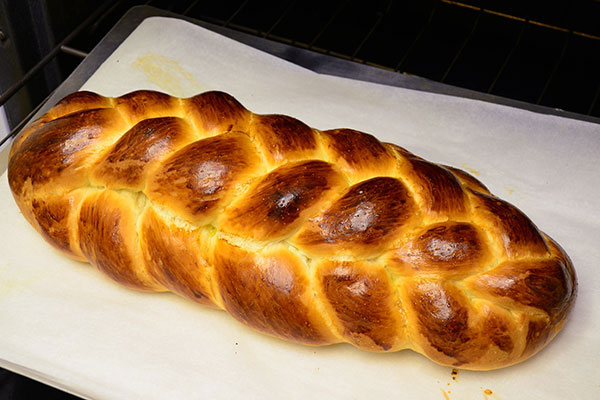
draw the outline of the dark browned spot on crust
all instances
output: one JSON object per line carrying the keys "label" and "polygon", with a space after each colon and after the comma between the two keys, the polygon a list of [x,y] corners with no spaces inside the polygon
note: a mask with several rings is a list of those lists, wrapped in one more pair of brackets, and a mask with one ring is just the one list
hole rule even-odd
{"label": "dark browned spot on crust", "polygon": [[174,103],[178,100],[164,93],[148,90],[139,90],[124,95],[115,99],[115,107],[121,110],[123,114],[132,122],[136,122],[149,117],[156,117],[168,115]]}
{"label": "dark browned spot on crust", "polygon": [[366,267],[356,268],[350,263],[341,263],[329,266],[321,273],[320,280],[326,299],[333,308],[338,319],[343,327],[345,337],[359,347],[363,347],[373,351],[373,345],[380,350],[390,350],[394,344],[394,340],[397,335],[396,322],[393,317],[394,313],[392,312],[393,300],[390,296],[393,292],[389,278],[383,270],[368,271]]}
{"label": "dark browned spot on crust", "polygon": [[165,161],[161,167],[150,179],[148,187],[148,196],[159,203],[174,205],[179,208],[188,218],[206,217],[215,209],[226,194],[234,189],[233,182],[244,174],[257,166],[259,161],[254,151],[254,147],[246,135],[235,132],[200,140],[188,145],[177,152]]}
{"label": "dark browned spot on crust", "polygon": [[[577,278],[575,270],[572,261],[564,249],[555,241],[551,237],[545,236],[550,250],[551,254],[559,260],[566,268],[566,272],[570,279],[570,286],[572,287],[571,300],[571,304],[574,304],[574,300],[577,294]],[[565,309],[565,313],[567,312]]]}
{"label": "dark browned spot on crust", "polygon": [[69,197],[57,198],[33,199],[31,205],[31,209],[36,220],[39,225],[42,234],[47,241],[57,248],[67,253],[71,254],[68,220],[70,212],[73,206]]}
{"label": "dark browned spot on crust", "polygon": [[470,343],[474,338],[474,333],[468,327],[469,314],[463,303],[463,299],[459,300],[457,290],[452,293],[447,290],[444,284],[433,282],[423,282],[413,286],[409,293],[411,304],[417,317],[419,331],[429,342],[434,349],[458,361],[455,365],[460,365],[471,360],[465,358],[465,353],[470,349]]}
{"label": "dark browned spot on crust", "polygon": [[150,273],[155,279],[170,290],[201,304],[211,306],[215,306],[211,299],[210,278],[207,263],[201,253],[201,245],[199,236],[177,227],[167,225],[158,217],[154,211],[149,210],[144,216],[142,223],[140,243],[144,257]]}
{"label": "dark browned spot on crust", "polygon": [[549,250],[547,245],[539,230],[529,218],[522,212],[514,206],[505,201],[491,196],[476,192],[472,192],[476,197],[476,210],[481,212],[490,220],[501,236],[505,248],[509,257],[515,257],[531,255],[534,256],[544,256],[549,254]]}
{"label": "dark browned spot on crust", "polygon": [[358,171],[362,169],[377,168],[389,163],[395,163],[395,159],[381,142],[372,135],[351,129],[337,129],[333,130],[324,131],[323,134],[327,140],[329,149],[334,151],[336,156],[344,160],[351,169]]}
{"label": "dark browned spot on crust", "polygon": [[421,193],[426,212],[431,212],[448,214],[452,215],[461,214],[466,212],[466,197],[460,182],[454,174],[448,170],[436,164],[427,161],[414,158],[408,158],[412,166],[412,174],[414,174],[414,184],[417,191]]}
{"label": "dark browned spot on crust", "polygon": [[372,246],[377,249],[386,245],[393,235],[415,212],[415,205],[406,188],[399,180],[388,177],[380,177],[364,181],[353,186],[327,210],[313,220],[298,236],[298,243],[309,246],[334,245],[340,245],[348,247],[356,245],[363,246]]}
{"label": "dark browned spot on crust", "polygon": [[510,354],[514,348],[514,343],[509,333],[509,328],[504,319],[495,314],[492,313],[485,319],[482,331],[482,335],[491,339],[492,342],[502,351]]}
{"label": "dark browned spot on crust", "polygon": [[284,255],[262,256],[253,252],[249,252],[220,241],[215,252],[215,269],[217,273],[219,289],[226,310],[235,318],[251,327],[265,333],[297,342],[309,344],[330,344],[329,334],[324,330],[322,321],[317,319],[318,313],[311,312],[313,305],[309,306],[303,299],[312,300],[312,294],[307,292],[307,282],[304,274],[300,273],[299,261],[289,254]]}
{"label": "dark browned spot on crust", "polygon": [[574,295],[574,288],[566,266],[558,259],[548,259],[536,261],[506,262],[486,273],[477,276],[473,282],[473,286],[479,290],[490,293],[495,296],[507,298],[524,305],[538,308],[548,313],[552,321],[556,321],[562,318]]}
{"label": "dark browned spot on crust", "polygon": [[30,178],[32,186],[44,184],[65,174],[72,176],[76,173],[85,174],[79,167],[87,159],[79,153],[92,147],[102,135],[104,126],[110,121],[118,117],[113,109],[93,109],[79,112],[45,123],[23,141],[18,152],[14,154],[9,163],[9,182],[14,193],[20,193],[23,184]]}
{"label": "dark browned spot on crust", "polygon": [[311,160],[294,163],[289,163],[273,171],[266,176],[252,188],[243,200],[233,205],[231,212],[224,220],[224,229],[236,232],[244,232],[249,236],[259,240],[272,238],[286,234],[295,228],[302,214],[316,205],[322,195],[334,187],[338,187],[342,181],[339,175],[330,164],[317,160]]}
{"label": "dark browned spot on crust", "polygon": [[131,288],[140,289],[151,289],[137,275],[135,262],[132,258],[126,236],[125,231],[133,231],[136,227],[129,225],[135,223],[128,218],[124,218],[121,209],[115,205],[116,201],[107,197],[106,192],[100,195],[90,195],[82,204],[78,226],[81,250],[90,263],[94,265],[116,281]]}
{"label": "dark browned spot on crust", "polygon": [[396,252],[396,257],[410,264],[417,270],[434,272],[460,270],[466,272],[481,268],[482,261],[490,253],[479,231],[473,226],[467,223],[449,222],[434,225],[421,232],[414,238]]}
{"label": "dark browned spot on crust", "polygon": [[192,117],[197,121],[198,128],[204,131],[205,134],[218,134],[226,132],[240,130],[245,132],[247,124],[247,117],[249,113],[238,101],[227,93],[216,91],[211,91],[197,95],[186,100]]}
{"label": "dark browned spot on crust", "polygon": [[480,193],[490,194],[490,193],[486,186],[480,181],[472,175],[464,171],[464,170],[449,166],[443,166],[448,169],[457,176],[460,181],[469,188],[475,191],[482,192]]}
{"label": "dark browned spot on crust", "polygon": [[164,118],[147,119],[140,122],[123,135],[115,144],[97,166],[94,172],[95,177],[107,183],[109,187],[130,186],[143,186],[144,173],[148,163],[160,160],[178,144],[184,135],[183,130],[186,124],[183,120],[173,117],[162,117]]}
{"label": "dark browned spot on crust", "polygon": [[312,150],[316,149],[316,139],[313,131],[309,126],[294,118],[282,115],[265,115],[263,116],[255,116],[253,126],[266,154],[270,155],[274,161],[279,162],[286,160],[290,160],[289,156],[293,156],[295,152],[301,152],[304,150]]}
{"label": "dark browned spot on crust", "polygon": [[544,346],[548,341],[551,337],[552,330],[549,322],[545,319],[533,319],[529,321],[526,341],[526,345],[525,349],[523,353],[524,356],[530,356],[534,354]]}

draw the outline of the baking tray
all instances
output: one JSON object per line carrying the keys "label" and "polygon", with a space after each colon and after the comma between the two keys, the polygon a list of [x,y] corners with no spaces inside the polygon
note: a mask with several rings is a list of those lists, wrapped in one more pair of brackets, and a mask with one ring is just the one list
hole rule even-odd
{"label": "baking tray", "polygon": [[[255,37],[186,18],[184,20],[191,22],[287,60],[321,74],[344,77],[386,85],[480,100],[497,104],[507,105],[543,114],[547,114],[585,121],[597,122],[597,119],[515,101],[455,88],[416,77],[398,74],[363,65],[318,54],[305,50],[292,48],[286,45],[267,41]],[[80,88],[83,84],[128,36],[146,19],[152,17],[178,17],[172,14],[148,7],[136,7],[127,14],[90,54],[74,72],[54,93],[40,110],[36,116],[41,114],[65,95]],[[60,382],[56,382],[52,377],[41,375],[34,370],[8,362],[2,362],[3,366],[68,391],[77,391]],[[437,382],[441,387],[439,393],[449,397],[452,392],[448,387],[456,381],[456,377],[448,377],[448,382]],[[4,161],[7,153],[6,148],[3,152]],[[390,362],[388,357],[385,362]]]}

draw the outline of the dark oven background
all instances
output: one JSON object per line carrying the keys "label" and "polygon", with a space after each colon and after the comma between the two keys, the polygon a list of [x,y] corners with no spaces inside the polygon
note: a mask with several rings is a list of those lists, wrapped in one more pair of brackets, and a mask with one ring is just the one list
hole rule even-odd
{"label": "dark oven background", "polygon": [[[151,6],[279,43],[403,74],[413,75],[457,87],[571,112],[596,122],[600,112],[600,0],[553,1],[475,0],[413,0],[409,1],[379,0],[360,1],[286,0],[222,0],[218,1],[188,0],[181,1],[149,0],[70,1],[66,0],[0,0],[0,105],[4,106],[0,114],[9,124],[8,130],[15,133],[53,91],[77,66],[119,19],[133,6]],[[0,399],[66,399],[75,397],[0,369]]]}

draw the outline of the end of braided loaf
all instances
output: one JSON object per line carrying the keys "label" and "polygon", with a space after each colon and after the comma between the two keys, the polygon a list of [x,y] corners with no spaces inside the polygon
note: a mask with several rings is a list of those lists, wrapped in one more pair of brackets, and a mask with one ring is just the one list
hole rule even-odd
{"label": "end of braided loaf", "polygon": [[482,183],[462,170],[431,163],[396,145],[382,143],[370,135],[349,129],[318,131],[289,116],[253,114],[225,92],[208,92],[184,100],[153,91],[137,91],[114,99],[83,91],[68,96],[17,136],[11,150],[8,177],[16,202],[28,221],[55,247],[72,258],[88,261],[119,283],[145,291],[172,291],[199,303],[224,310],[251,328],[284,339],[317,346],[345,341],[365,350],[385,352],[410,348],[441,364],[470,369],[493,369],[517,363],[538,352],[559,332],[576,295],[576,280],[571,261],[559,245],[543,233],[517,208],[491,194]]}

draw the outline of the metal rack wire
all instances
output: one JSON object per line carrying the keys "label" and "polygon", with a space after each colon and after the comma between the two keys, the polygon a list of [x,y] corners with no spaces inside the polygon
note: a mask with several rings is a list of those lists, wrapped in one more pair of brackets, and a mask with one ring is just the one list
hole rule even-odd
{"label": "metal rack wire", "polygon": [[[94,22],[102,21],[114,9],[115,1],[106,1],[99,5],[97,9],[93,12],[64,38],[58,43],[54,47],[49,53],[40,60],[19,79],[0,95],[0,106],[2,106],[12,98],[17,92],[25,87],[32,78],[61,53],[67,54],[84,59],[87,53],[83,51],[69,47],[68,44]],[[14,126],[6,137],[0,139],[0,146],[1,146],[23,128],[27,122],[41,107],[52,93],[52,92],[46,94],[45,99],[34,107],[21,121]]]}
{"label": "metal rack wire", "polygon": [[[456,86],[592,116],[600,116],[600,78],[596,72],[600,69],[600,28],[576,20],[562,21],[556,16],[568,10],[558,10],[554,13],[539,13],[540,9],[519,7],[516,2],[487,1],[485,6],[474,0],[433,0],[418,2],[399,2],[392,0],[379,0],[366,3],[352,0],[333,2],[313,1],[236,0],[219,2],[147,0],[110,0],[100,3],[93,13],[54,47],[49,53],[0,96],[0,106],[23,87],[53,59],[63,54],[82,59],[115,21],[129,8],[138,5],[149,5],[232,29],[317,52],[401,73],[415,75]],[[588,0],[582,3],[590,10],[600,11],[600,1]],[[11,130],[11,136],[22,127],[31,113]]]}
{"label": "metal rack wire", "polygon": [[[256,2],[240,1],[237,8],[218,13],[197,1],[192,2],[181,12],[223,26],[330,55],[399,72],[417,75],[453,85],[589,115],[600,116],[600,80],[595,72],[600,69],[600,31],[595,25],[579,24],[575,21],[563,21],[567,26],[559,26],[560,15],[570,10],[559,9],[549,14],[547,4],[536,4],[537,9],[512,9],[521,15],[512,13],[506,2],[487,2],[491,8],[486,8],[473,2],[461,2],[446,0],[422,2],[416,7],[388,0],[372,2],[366,8],[363,2],[346,1],[337,3],[323,12],[328,18],[315,18],[320,24],[310,37],[307,32],[282,29],[295,19],[306,20],[306,8],[316,9],[317,5],[290,1],[279,6],[280,13],[272,17],[269,25],[265,18],[252,24],[250,16],[257,15]],[[473,54],[479,54],[500,41],[504,43],[504,55],[492,64],[481,58],[475,60]],[[470,80],[483,65],[491,78],[480,82]],[[575,78],[582,80],[581,85],[569,91],[564,82]],[[590,7],[600,13],[600,3],[591,0],[585,3],[587,12]],[[406,46],[397,46],[397,41],[407,42]],[[408,22],[408,29],[397,26]],[[518,79],[522,70],[526,79]],[[547,11],[541,14],[535,12],[542,9]],[[573,2],[566,7],[575,7]],[[536,57],[545,62],[537,62]]]}

